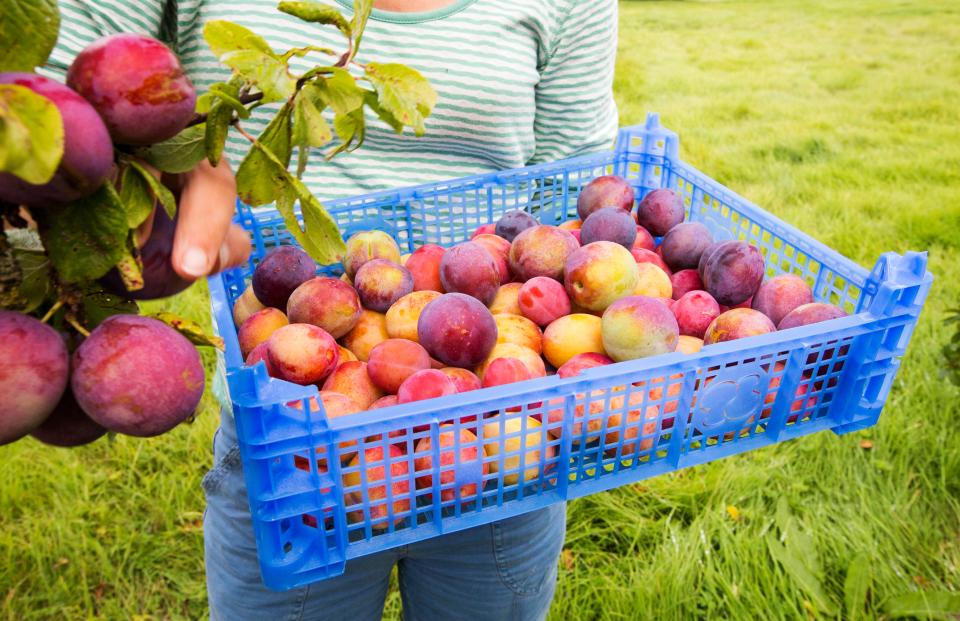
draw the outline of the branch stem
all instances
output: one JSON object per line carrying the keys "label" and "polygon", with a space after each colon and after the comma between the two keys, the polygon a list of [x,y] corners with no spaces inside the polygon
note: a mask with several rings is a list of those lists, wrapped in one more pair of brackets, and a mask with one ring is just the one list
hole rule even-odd
{"label": "branch stem", "polygon": [[[243,105],[250,103],[256,102],[262,99],[263,93],[259,92],[255,93],[250,93],[240,93],[238,99]],[[199,114],[198,112],[194,117],[186,126],[189,127],[207,122],[207,113]]]}
{"label": "branch stem", "polygon": [[44,316],[41,320],[42,323],[46,323],[52,318],[54,314],[62,308],[64,304],[62,300],[57,300]]}
{"label": "branch stem", "polygon": [[256,142],[256,138],[255,138],[245,130],[244,130],[236,119],[232,124],[242,136],[246,138],[249,142],[254,143]]}
{"label": "branch stem", "polygon": [[90,337],[90,332],[79,323],[72,315],[68,313],[65,318],[68,323],[82,335],[85,337]]}

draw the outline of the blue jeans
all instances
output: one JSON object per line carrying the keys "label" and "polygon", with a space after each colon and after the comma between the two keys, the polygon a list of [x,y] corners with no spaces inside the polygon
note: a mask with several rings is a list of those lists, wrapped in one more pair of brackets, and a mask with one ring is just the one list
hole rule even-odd
{"label": "blue jeans", "polygon": [[212,621],[344,619],[362,621],[381,619],[391,571],[397,564],[404,620],[532,620],[545,618],[553,596],[557,574],[557,561],[565,535],[565,503],[560,503],[538,511],[347,561],[344,575],[285,592],[270,591],[262,584],[245,485],[243,479],[232,414],[225,410],[214,443],[214,467],[203,480],[208,502],[204,518],[205,560],[210,611]]}

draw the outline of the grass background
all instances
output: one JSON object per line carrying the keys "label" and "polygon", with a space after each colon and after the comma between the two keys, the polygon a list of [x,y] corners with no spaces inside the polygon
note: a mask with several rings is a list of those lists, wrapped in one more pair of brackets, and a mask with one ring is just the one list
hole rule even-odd
{"label": "grass background", "polygon": [[[878,426],[843,438],[826,432],[572,502],[552,619],[779,619],[895,616],[913,606],[960,615],[960,574],[960,391],[942,380],[940,348],[948,337],[944,310],[960,304],[960,6],[954,1],[850,1],[787,0],[747,2],[622,2],[616,93],[623,125],[642,122],[647,110],[659,111],[665,124],[680,134],[683,159],[867,267],[885,250],[927,249],[937,281]],[[28,439],[0,451],[0,619],[180,619],[206,616],[201,520],[204,502],[199,480],[211,462],[210,443],[218,418],[207,396],[197,421],[153,441],[119,438],[76,450],[52,449]],[[208,302],[203,284],[169,303],[175,312],[204,319]],[[399,596],[392,589],[385,616],[399,618]],[[780,535],[787,543],[775,559],[767,540]]]}

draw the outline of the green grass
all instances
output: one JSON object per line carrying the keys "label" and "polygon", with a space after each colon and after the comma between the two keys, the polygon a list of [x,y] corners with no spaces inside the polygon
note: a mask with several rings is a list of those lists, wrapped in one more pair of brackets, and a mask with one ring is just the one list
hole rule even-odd
{"label": "green grass", "polygon": [[[663,123],[680,134],[683,159],[866,267],[884,251],[927,250],[937,280],[878,427],[842,438],[826,432],[572,502],[553,619],[720,618],[724,619],[877,618],[894,596],[917,591],[960,591],[960,391],[942,380],[940,348],[948,337],[943,314],[960,301],[960,151],[960,6],[951,0],[917,2],[796,0],[789,2],[622,2],[616,91],[623,125],[642,122],[647,109],[661,112]],[[50,449],[28,440],[0,451],[0,619],[195,618],[205,615],[200,478],[208,466],[217,413],[208,406],[195,422],[154,441],[122,438],[71,451]],[[204,316],[206,294],[198,287],[174,303],[184,315]],[[399,599],[394,589],[388,599],[387,617],[399,617]],[[851,585],[859,578],[871,582],[865,596]]]}

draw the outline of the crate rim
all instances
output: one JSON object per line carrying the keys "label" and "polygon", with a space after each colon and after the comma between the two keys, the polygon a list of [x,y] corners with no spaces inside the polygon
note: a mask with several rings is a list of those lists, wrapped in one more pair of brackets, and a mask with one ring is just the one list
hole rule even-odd
{"label": "crate rim", "polygon": [[[767,350],[772,346],[783,346],[782,352],[789,355],[789,345],[805,341],[830,342],[823,337],[842,331],[850,337],[902,318],[906,311],[887,316],[874,315],[869,310],[839,318],[752,337],[748,348],[741,339],[707,346],[693,354],[675,352],[585,369],[576,376],[561,378],[557,374],[422,401],[396,405],[354,413],[347,417],[326,418],[329,429],[342,431],[379,422],[395,422],[406,421],[413,424],[455,408],[472,408],[482,406],[486,409],[497,409],[498,402],[513,404],[516,398],[532,393],[545,398],[550,393],[559,398],[570,392],[581,392],[597,381],[612,381],[663,368],[664,375],[711,367],[735,352],[747,358],[756,349],[758,362],[771,357]],[[318,396],[320,390],[316,385],[303,386],[267,376],[265,365],[260,361],[256,365],[230,371],[228,377],[243,373],[256,375],[258,382],[265,381],[278,387],[290,388],[290,402]],[[246,393],[232,397],[238,406],[248,408],[276,406],[278,394],[272,392],[263,398]]]}

